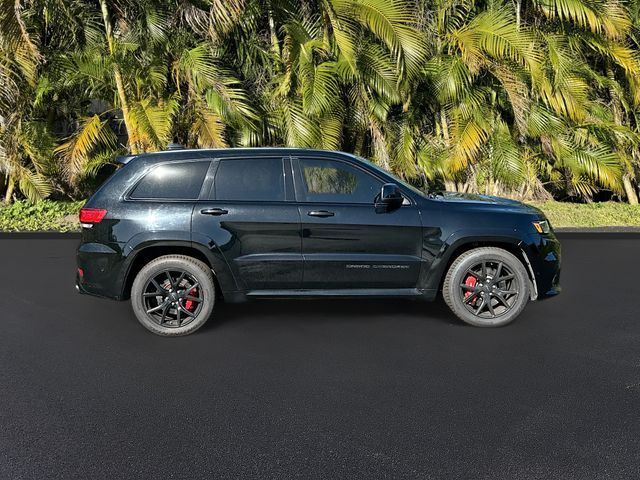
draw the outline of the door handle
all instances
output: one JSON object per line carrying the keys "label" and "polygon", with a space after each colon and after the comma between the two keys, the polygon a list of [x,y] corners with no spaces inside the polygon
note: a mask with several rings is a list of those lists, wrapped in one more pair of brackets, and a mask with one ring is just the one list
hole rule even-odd
{"label": "door handle", "polygon": [[334,212],[332,212],[324,210],[320,210],[316,211],[310,211],[306,214],[309,216],[316,217],[331,217],[335,215]]}
{"label": "door handle", "polygon": [[210,208],[206,209],[203,209],[199,212],[204,215],[211,215],[215,216],[224,215],[228,213],[228,210],[220,208]]}

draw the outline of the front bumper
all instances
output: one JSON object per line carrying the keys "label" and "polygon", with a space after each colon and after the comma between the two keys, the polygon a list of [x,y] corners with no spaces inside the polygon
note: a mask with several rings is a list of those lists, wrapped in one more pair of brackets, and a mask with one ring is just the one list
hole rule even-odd
{"label": "front bumper", "polygon": [[562,290],[560,284],[561,262],[561,244],[553,234],[547,235],[535,235],[531,237],[525,251],[530,262],[535,278],[539,300],[552,297],[559,294]]}

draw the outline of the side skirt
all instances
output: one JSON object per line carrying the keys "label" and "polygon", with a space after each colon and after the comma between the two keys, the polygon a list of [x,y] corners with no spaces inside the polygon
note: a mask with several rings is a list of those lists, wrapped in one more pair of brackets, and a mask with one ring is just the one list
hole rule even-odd
{"label": "side skirt", "polygon": [[252,298],[287,297],[291,298],[308,297],[425,297],[425,291],[420,289],[412,288],[382,289],[366,289],[308,289],[286,290],[254,290],[246,292],[246,296]]}

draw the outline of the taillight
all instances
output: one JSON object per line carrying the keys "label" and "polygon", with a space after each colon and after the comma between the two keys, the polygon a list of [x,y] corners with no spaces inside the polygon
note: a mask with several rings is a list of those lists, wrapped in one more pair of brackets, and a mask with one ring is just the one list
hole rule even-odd
{"label": "taillight", "polygon": [[107,209],[82,208],[79,214],[79,219],[80,223],[85,224],[95,224],[100,223],[107,213]]}

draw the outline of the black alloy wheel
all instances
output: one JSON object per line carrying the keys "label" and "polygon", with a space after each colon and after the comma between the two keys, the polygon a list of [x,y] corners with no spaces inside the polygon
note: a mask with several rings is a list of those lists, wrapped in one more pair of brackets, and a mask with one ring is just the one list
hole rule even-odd
{"label": "black alloy wheel", "polygon": [[212,314],[216,298],[216,291],[213,274],[209,266],[197,259],[183,255],[166,255],[152,260],[139,271],[134,280],[131,291],[131,301],[133,310],[139,322],[146,328],[156,334],[166,336],[180,336],[190,334],[202,326]]}
{"label": "black alloy wheel", "polygon": [[468,268],[464,280],[460,285],[460,293],[463,303],[469,312],[481,318],[494,318],[505,314],[511,310],[515,304],[520,290],[516,276],[503,261],[482,261]]}
{"label": "black alloy wheel", "polygon": [[456,316],[470,325],[485,327],[495,327],[505,325],[513,321],[523,310],[530,298],[531,282],[524,263],[509,251],[496,247],[479,247],[463,252],[453,261],[445,277],[442,292],[445,301]]}
{"label": "black alloy wheel", "polygon": [[198,283],[194,276],[183,270],[166,270],[150,278],[146,284],[142,294],[147,315],[161,326],[175,328],[188,325],[198,314],[202,308],[204,299]]}

